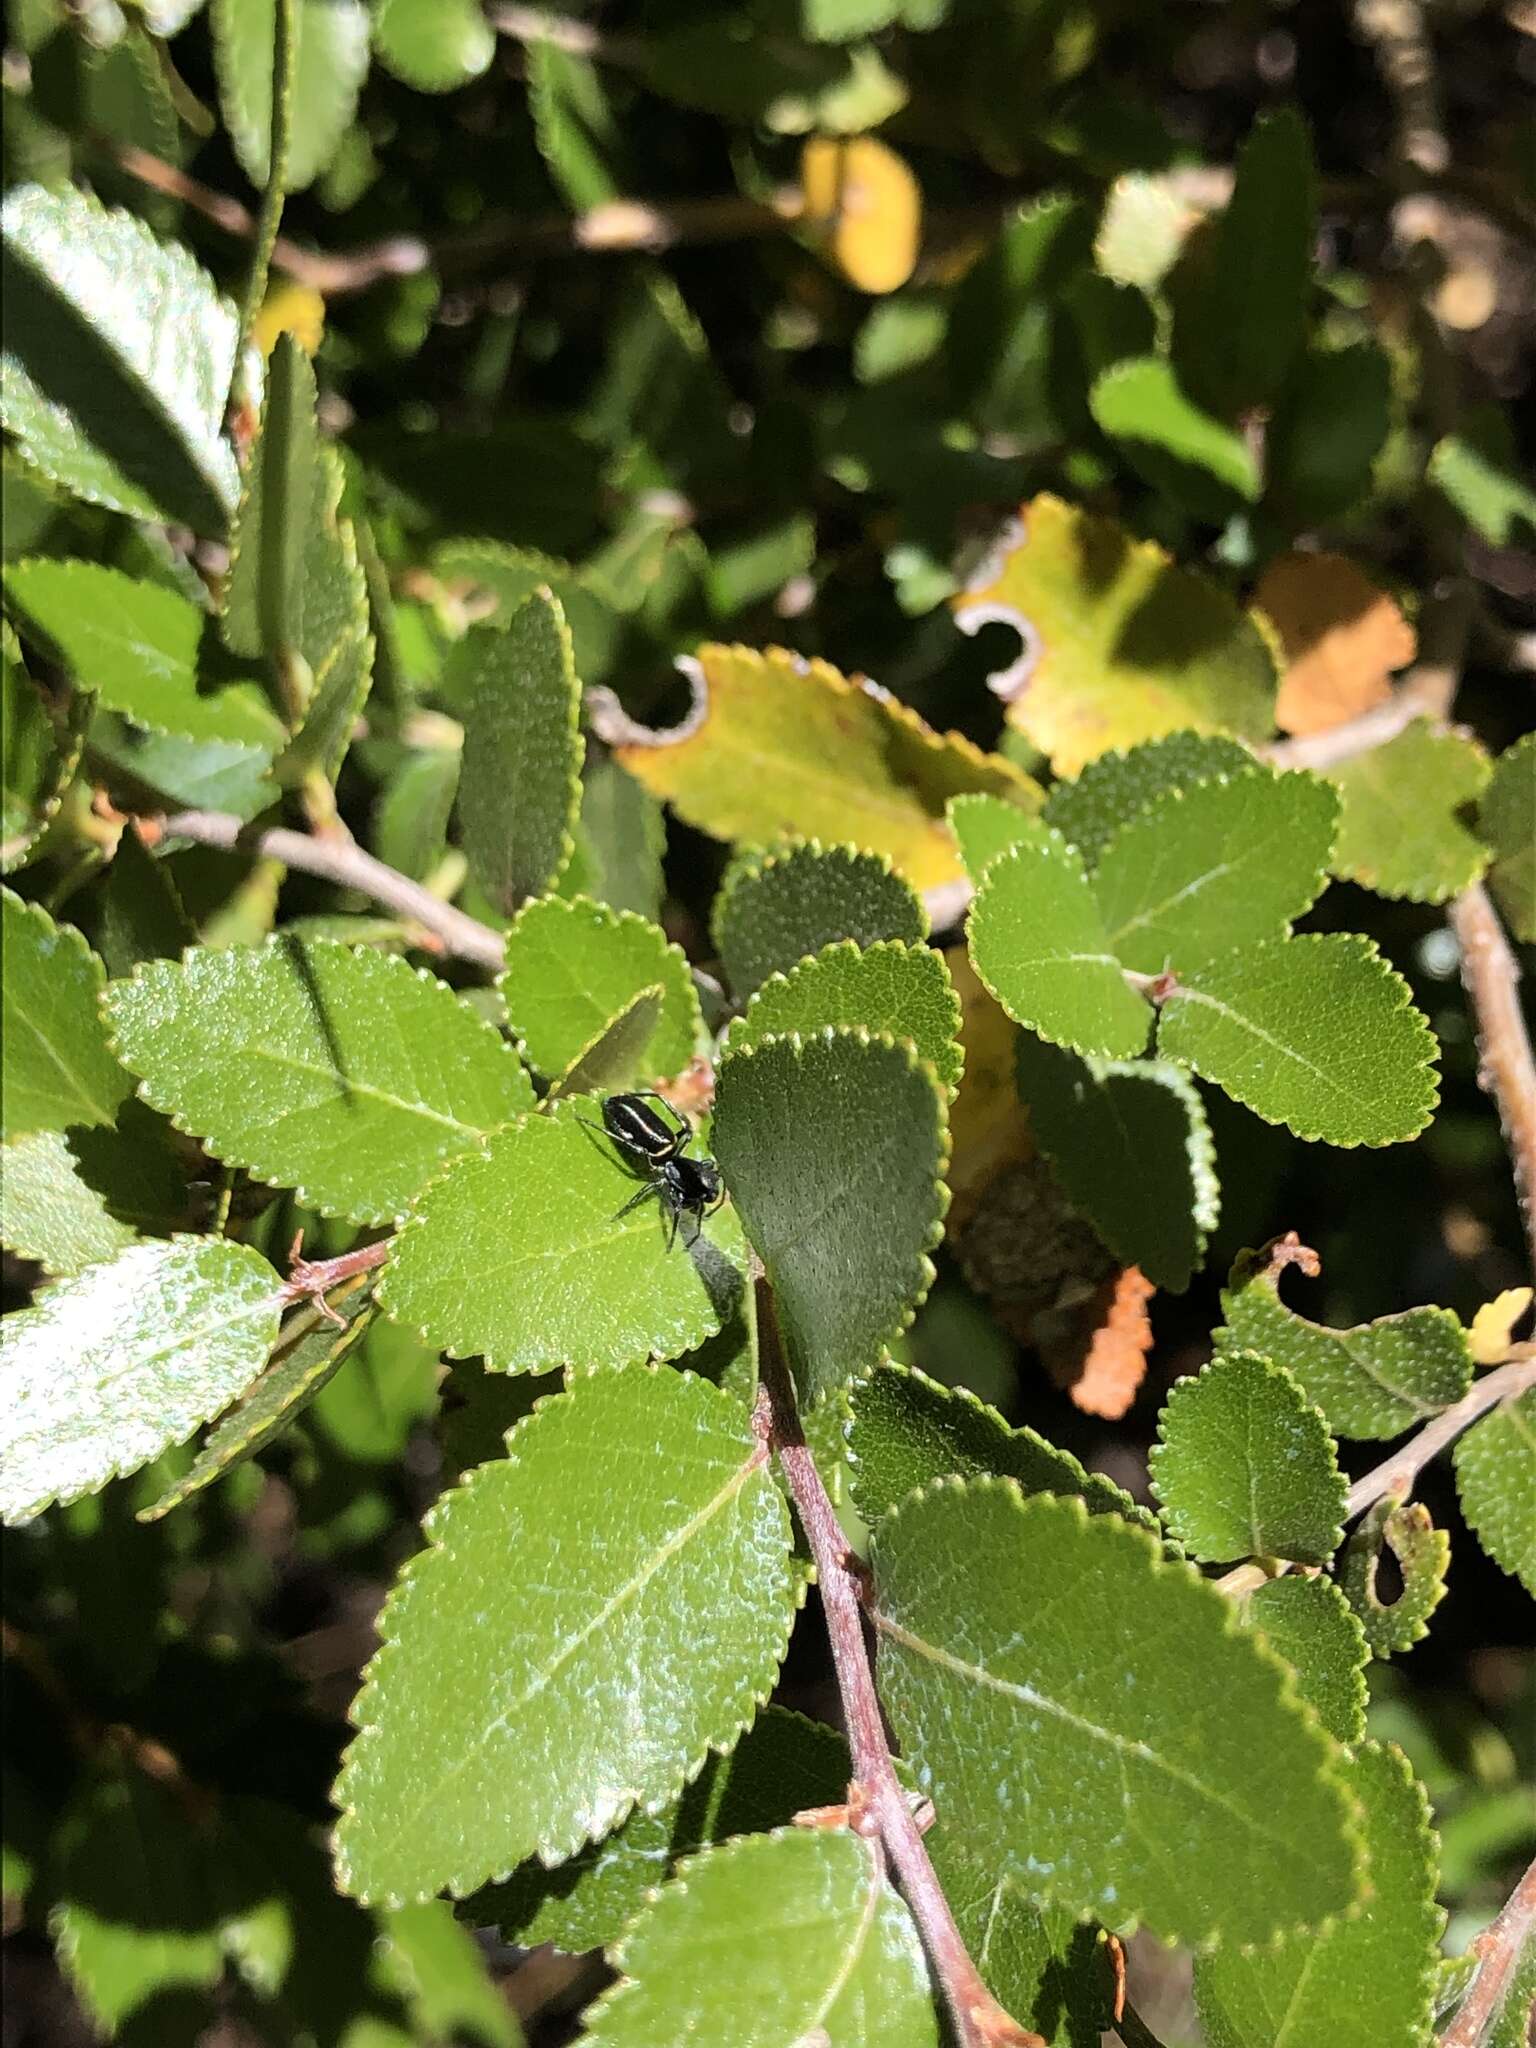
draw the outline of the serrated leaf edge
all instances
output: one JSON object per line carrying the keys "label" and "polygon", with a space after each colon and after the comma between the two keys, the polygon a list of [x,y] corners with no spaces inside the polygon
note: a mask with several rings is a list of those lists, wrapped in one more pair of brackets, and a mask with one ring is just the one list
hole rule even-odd
{"label": "serrated leaf edge", "polygon": [[818,838],[788,835],[765,846],[744,842],[733,852],[716,894],[710,913],[710,937],[717,954],[723,953],[724,922],[740,889],[771,869],[804,858],[843,862],[847,867],[872,863],[910,895],[916,908],[920,939],[925,942],[931,935],[931,922],[920,893],[902,876],[886,854],[851,842],[824,842]]}
{"label": "serrated leaf edge", "polygon": [[[963,1010],[944,959],[925,942],[912,943],[895,939],[874,941],[864,947],[851,938],[829,942],[815,954],[805,956],[789,970],[775,970],[750,994],[745,1009],[730,1021],[719,1050],[722,1059],[746,1048],[737,1037],[748,1023],[763,992],[776,983],[788,986],[809,970],[842,955],[852,961],[876,954],[896,954],[905,958],[925,953],[938,961],[952,1025],[949,1035],[962,1067],[953,1084],[948,1083],[933,1069],[949,1105],[953,1105],[963,1074],[964,1050],[960,1040]],[[915,1042],[892,1033],[896,1041],[917,1051]]]}

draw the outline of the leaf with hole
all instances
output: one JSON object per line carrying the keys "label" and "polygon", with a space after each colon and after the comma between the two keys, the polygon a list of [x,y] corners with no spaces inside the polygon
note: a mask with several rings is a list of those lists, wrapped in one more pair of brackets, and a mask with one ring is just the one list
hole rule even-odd
{"label": "leaf with hole", "polygon": [[1455,1445],[1454,1466],[1461,1511],[1489,1555],[1536,1596],[1536,1388],[1527,1388],[1475,1424]]}
{"label": "leaf with hole", "polygon": [[1365,750],[1327,770],[1343,801],[1332,865],[1335,873],[1386,896],[1433,903],[1444,902],[1477,880],[1487,862],[1487,851],[1461,817],[1470,812],[1491,774],[1488,757],[1476,742],[1454,732],[1436,733],[1428,721],[1418,720],[1383,745]]}
{"label": "leaf with hole", "polygon": [[[780,2048],[780,2044],[816,2042],[819,2048],[938,2048],[938,2020],[922,1946],[907,1908],[889,1884],[875,1846],[846,1831],[788,1830],[733,1841],[689,1859],[629,1928],[613,1954],[620,1980],[584,2015],[591,2048],[680,2048],[697,2037],[702,2018],[735,2048]],[[713,1946],[724,1942],[732,1960],[724,1977],[709,1964]]]}
{"label": "leaf with hole", "polygon": [[928,1255],[942,1235],[948,1141],[944,1096],[935,1076],[906,1046],[859,1032],[826,1030],[807,1040],[792,1035],[729,1054],[719,1065],[712,1143],[724,1180],[774,1291],[788,1357],[803,1400],[811,1407],[877,1361],[926,1295],[934,1273]]}
{"label": "leaf with hole", "polygon": [[64,1131],[80,1125],[112,1125],[133,1084],[112,1054],[98,1008],[106,980],[101,963],[74,926],[57,924],[42,906],[25,903],[8,889],[0,893],[5,968],[0,1006],[0,1084],[5,1138],[41,1130]]}
{"label": "leaf with hole", "polygon": [[1429,1122],[1438,1098],[1435,1038],[1402,979],[1367,937],[1330,933],[1268,940],[1182,976],[1161,1007],[1157,1050],[1213,1082],[1268,1122],[1284,1124],[1301,1138],[1342,1146],[1395,1144],[1416,1136]]}
{"label": "leaf with hole", "polygon": [[648,1180],[607,1135],[596,1099],[563,1097],[553,1114],[524,1117],[429,1185],[417,1200],[381,1281],[380,1301],[388,1314],[455,1358],[482,1354],[492,1370],[541,1372],[556,1366],[618,1366],[649,1357],[676,1358],[718,1332],[742,1296],[745,1255],[739,1223],[729,1208],[678,1229]]}
{"label": "leaf with hole", "polygon": [[511,1433],[506,1457],[481,1467],[438,1501],[423,1525],[429,1546],[408,1563],[380,1617],[381,1643],[352,1711],[357,1730],[338,1783],[337,1871],[343,1890],[366,1901],[402,1901],[444,1890],[460,1897],[532,1856],[558,1863],[639,1809],[655,1813],[675,1799],[711,1751],[730,1748],[774,1683],[798,1597],[787,1510],[747,1415],[727,1394],[667,1369],[589,1375],[543,1403]]}
{"label": "leaf with hole", "polygon": [[769,850],[745,849],[728,866],[712,909],[711,932],[733,992],[743,999],[774,973],[784,974],[830,945],[848,939],[865,948],[887,940],[918,946],[928,937],[927,918],[914,892],[881,855],[847,846],[826,846],[810,841],[786,843]]}
{"label": "leaf with hole", "polygon": [[734,1022],[725,1041],[728,1053],[743,1052],[768,1037],[796,1033],[808,1039],[825,1029],[864,1029],[911,1043],[919,1057],[931,1065],[952,1098],[964,1066],[959,1044],[960,1008],[941,955],[926,947],[884,940],[863,948],[850,939],[829,945],[785,974],[775,972],[755,992],[744,1015]]}
{"label": "leaf with hole", "polygon": [[397,958],[321,940],[305,942],[284,935],[259,948],[191,950],[182,962],[151,962],[111,990],[106,1003],[117,1050],[141,1078],[141,1094],[221,1159],[277,1186],[291,1187],[308,1206],[363,1223],[387,1223],[400,1216],[435,1170],[532,1106],[529,1077],[499,1035],[441,982]]}
{"label": "leaf with hole", "polygon": [[685,956],[654,924],[631,913],[615,911],[586,899],[547,898],[525,905],[506,936],[506,965],[498,983],[511,1031],[529,1064],[551,1080],[565,1074],[606,1029],[644,990],[659,986],[662,992],[660,1012],[638,1060],[638,1071],[651,1080],[677,1075],[693,1056],[702,1029],[698,1002]]}
{"label": "leaf with hole", "polygon": [[1195,1557],[1220,1564],[1247,1557],[1276,1556],[1317,1566],[1326,1562],[1342,1540],[1346,1488],[1323,1417],[1284,1369],[1256,1355],[1228,1352],[1193,1377],[1176,1381],[1159,1419],[1159,1441],[1150,1454],[1151,1480],[1171,1532]]}
{"label": "leaf with hole", "polygon": [[1365,1671],[1370,1655],[1362,1627],[1340,1588],[1326,1577],[1292,1574],[1261,1584],[1244,1603],[1245,1619],[1261,1633],[1271,1649],[1291,1667],[1299,1693],[1334,1739],[1350,1746],[1364,1738],[1368,1694]]}
{"label": "leaf with hole", "polygon": [[136,1244],[51,1289],[32,1306],[6,1318],[3,1328],[8,1395],[0,1428],[4,1478],[0,1483],[0,1512],[11,1523],[30,1520],[54,1501],[71,1501],[152,1460],[229,1404],[260,1371],[276,1336],[282,1304],[278,1277],[266,1260],[249,1247],[217,1239],[184,1237]]}
{"label": "leaf with hole", "polygon": [[[1428,1508],[1417,1502],[1398,1503],[1386,1497],[1368,1512],[1346,1546],[1340,1568],[1340,1583],[1364,1631],[1372,1657],[1384,1659],[1407,1650],[1427,1634],[1429,1617],[1446,1593],[1445,1579],[1450,1559],[1449,1534],[1434,1527]],[[1378,1572],[1383,1550],[1391,1551],[1401,1585],[1393,1598],[1383,1600],[1378,1584]]]}
{"label": "leaf with hole", "polygon": [[[884,1518],[874,1538],[874,1601],[882,1699],[922,1787],[979,1858],[1030,1898],[1193,1944],[1257,1942],[1346,1910],[1357,1894],[1354,1832],[1333,1744],[1292,1703],[1283,1671],[1237,1622],[1226,1599],[1184,1564],[1163,1561],[1153,1537],[1112,1515],[1088,1516],[1082,1504],[1041,1495],[1025,1500],[1009,1480],[942,1481]],[[1104,1654],[1083,1655],[1085,1625]]]}

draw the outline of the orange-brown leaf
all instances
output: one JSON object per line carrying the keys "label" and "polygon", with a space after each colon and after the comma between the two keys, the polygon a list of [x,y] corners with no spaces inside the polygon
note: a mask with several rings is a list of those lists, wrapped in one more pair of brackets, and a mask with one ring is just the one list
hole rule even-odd
{"label": "orange-brown leaf", "polygon": [[1279,728],[1293,735],[1316,733],[1355,717],[1383,702],[1390,693],[1389,675],[1414,659],[1416,638],[1396,603],[1348,559],[1332,553],[1294,553],[1278,558],[1263,575],[1255,601],[1274,626],[1284,650],[1286,665],[1275,709]]}

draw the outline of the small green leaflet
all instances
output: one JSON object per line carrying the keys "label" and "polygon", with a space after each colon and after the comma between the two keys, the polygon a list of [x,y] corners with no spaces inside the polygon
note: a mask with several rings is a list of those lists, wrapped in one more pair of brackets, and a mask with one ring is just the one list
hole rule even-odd
{"label": "small green leaflet", "polygon": [[728,1189],[773,1287],[791,1365],[806,1406],[814,1405],[878,1359],[926,1295],[934,1273],[928,1254],[941,1237],[949,1138],[943,1094],[934,1075],[903,1045],[864,1033],[828,1030],[810,1038],[771,1038],[721,1061],[711,1141]]}
{"label": "small green leaflet", "polygon": [[1262,1584],[1244,1602],[1246,1618],[1294,1672],[1298,1691],[1334,1739],[1350,1746],[1364,1739],[1367,1689],[1365,1673],[1370,1654],[1362,1627],[1339,1587],[1326,1577],[1291,1574]]}
{"label": "small green leaflet", "polygon": [[1329,769],[1328,776],[1342,797],[1342,812],[1333,861],[1334,872],[1386,896],[1441,903],[1476,881],[1487,861],[1487,851],[1462,819],[1490,779],[1489,758],[1475,742],[1454,732],[1436,732],[1428,721],[1418,720],[1382,746],[1366,749]]}
{"label": "small green leaflet", "polygon": [[[738,2048],[784,2048],[796,2042],[826,2048],[938,2048],[938,2019],[922,1947],[906,1906],[888,1885],[875,1847],[847,1831],[789,1830],[743,1838],[689,1859],[630,1928],[613,1955],[621,1980],[587,2011],[585,2040],[595,2048],[687,2048],[707,2026],[708,2037]],[[731,1963],[722,1974],[715,1961],[722,1943]]]}
{"label": "small green leaflet", "polygon": [[113,1124],[132,1082],[111,1054],[98,1007],[105,976],[100,962],[73,926],[57,924],[41,906],[25,903],[8,889],[0,892],[0,944],[5,966],[0,1007],[0,1084],[5,1138],[40,1130],[66,1130],[79,1125]]}
{"label": "small green leaflet", "polygon": [[1346,1487],[1324,1419],[1284,1369],[1252,1354],[1225,1352],[1197,1375],[1175,1383],[1159,1420],[1159,1440],[1150,1457],[1151,1479],[1172,1533],[1195,1557],[1218,1563],[1269,1555],[1320,1566],[1342,1542]]}
{"label": "small green leaflet", "polygon": [[1508,420],[1497,407],[1478,407],[1464,418],[1459,431],[1440,440],[1431,453],[1426,476],[1484,540],[1496,547],[1526,546],[1536,531],[1536,490],[1524,473]]}
{"label": "small green leaflet", "polygon": [[373,19],[374,48],[381,64],[394,76],[420,92],[447,92],[467,83],[487,70],[495,51],[495,37],[476,0],[379,0]]}
{"label": "small green leaflet", "polygon": [[862,949],[849,939],[829,945],[788,973],[771,975],[752,996],[745,1014],[732,1025],[726,1043],[729,1053],[743,1052],[767,1037],[798,1033],[808,1038],[824,1028],[868,1030],[911,1042],[919,1057],[932,1066],[952,1098],[964,1068],[959,1044],[960,1006],[941,955],[925,946],[911,946],[899,941],[881,941]]}
{"label": "small green leaflet", "polygon": [[1438,1098],[1435,1039],[1404,982],[1367,937],[1329,933],[1268,940],[1182,976],[1161,1007],[1157,1049],[1221,1087],[1268,1122],[1284,1124],[1300,1137],[1344,1147],[1405,1142],[1427,1126]]}
{"label": "small green leaflet", "polygon": [[646,1055],[662,1013],[665,990],[659,982],[638,991],[579,1054],[569,1068],[553,1082],[550,1095],[589,1095],[629,1088],[648,1077],[645,1069]]}
{"label": "small green leaflet", "polygon": [[947,806],[947,818],[972,887],[978,887],[989,864],[998,855],[1022,843],[1039,843],[1047,837],[1048,819],[1025,812],[1000,798],[979,793],[951,797]]}
{"label": "small green leaflet", "polygon": [[1261,497],[1263,485],[1256,459],[1243,434],[1196,403],[1181,386],[1172,365],[1163,357],[1149,354],[1114,363],[1094,379],[1087,398],[1095,423],[1118,447],[1128,465],[1148,483],[1196,515],[1218,520]]}
{"label": "small green leaflet", "polygon": [[1529,1387],[1474,1425],[1458,1442],[1452,1455],[1462,1512],[1491,1557],[1536,1595],[1536,1387]]}
{"label": "small green leaflet", "polygon": [[662,1010],[637,1065],[649,1081],[679,1074],[694,1054],[703,1027],[687,959],[654,923],[582,898],[572,900],[550,897],[525,905],[506,936],[506,967],[498,982],[511,1030],[529,1064],[551,1080],[561,1077],[645,988],[661,986]]}
{"label": "small green leaflet", "polygon": [[97,896],[96,944],[111,979],[123,978],[139,963],[154,958],[178,958],[195,935],[167,862],[149,851],[136,826],[123,830]]}
{"label": "small green leaflet", "polygon": [[1499,757],[1482,800],[1478,818],[1479,833],[1493,850],[1493,862],[1487,883],[1514,935],[1526,944],[1536,943],[1536,732],[1525,735]]}
{"label": "small green leaflet", "polygon": [[1100,1057],[1130,1059],[1144,1051],[1152,1022],[1148,1005],[1127,985],[1078,854],[1054,832],[1038,842],[1021,844],[991,860],[970,911],[969,931],[970,954],[980,979],[1012,1018],[1052,1042]]}
{"label": "small green leaflet", "polygon": [[[1193,1944],[1257,1942],[1344,1911],[1356,1895],[1355,1849],[1332,1743],[1292,1705],[1283,1672],[1238,1624],[1225,1598],[1184,1564],[1162,1561],[1154,1538],[1111,1515],[1089,1517],[1080,1503],[1042,1495],[1024,1500],[1010,1480],[942,1481],[887,1516],[874,1536],[875,1606],[882,1698],[922,1787],[979,1858],[1033,1899]],[[1103,1654],[1083,1656],[1081,1629],[1087,1615]]]}
{"label": "small green leaflet", "polygon": [[118,1253],[142,1234],[163,1235],[194,1220],[186,1173],[173,1150],[165,1123],[144,1105],[131,1098],[122,1105],[115,1125],[78,1125],[66,1131],[40,1129],[9,1141],[0,1152],[0,1241],[23,1256],[36,1260],[54,1277],[65,1277]]}
{"label": "small green leaflet", "polygon": [[[1390,1497],[1379,1502],[1364,1518],[1344,1550],[1339,1580],[1361,1625],[1373,1657],[1384,1659],[1410,1648],[1428,1633],[1428,1618],[1443,1597],[1450,1554],[1449,1535],[1434,1527],[1428,1509],[1418,1502],[1396,1503]],[[1383,1547],[1390,1549],[1397,1563],[1402,1588],[1394,1599],[1385,1603],[1378,1596],[1377,1571]]]}
{"label": "small green leaflet", "polygon": [[282,1305],[278,1276],[264,1258],[249,1247],[211,1237],[140,1242],[41,1295],[34,1305],[6,1318],[2,1330],[8,1398],[0,1419],[0,1511],[7,1522],[28,1521],[54,1500],[71,1501],[148,1462],[227,1406],[261,1370],[277,1334]]}
{"label": "small green leaflet", "polygon": [[695,1243],[687,1223],[669,1252],[670,1222],[658,1200],[646,1198],[622,1213],[647,1184],[603,1131],[598,1101],[581,1096],[562,1099],[553,1114],[525,1116],[425,1188],[399,1236],[380,1284],[380,1302],[390,1316],[454,1358],[481,1354],[493,1370],[538,1372],[557,1366],[618,1366],[645,1358],[676,1358],[718,1332],[741,1298],[745,1260],[740,1227],[729,1208],[706,1219]]}
{"label": "small green leaflet", "polygon": [[345,477],[337,450],[323,443],[316,448],[317,475],[302,540],[303,571],[286,624],[291,641],[279,649],[276,666],[288,721],[296,727],[279,763],[279,774],[294,785],[316,772],[334,783],[373,681],[374,645],[367,585],[352,521],[339,513]]}
{"label": "small green leaflet", "polygon": [[1236,1262],[1222,1298],[1225,1326],[1214,1333],[1217,1352],[1235,1349],[1256,1352],[1284,1366],[1326,1416],[1333,1434],[1351,1438],[1390,1438],[1458,1401],[1471,1384],[1472,1364],[1463,1327],[1452,1311],[1426,1306],[1344,1330],[1332,1330],[1293,1313],[1279,1298],[1279,1278],[1285,1259],[1246,1254]]}
{"label": "small green leaflet", "polygon": [[76,769],[92,707],[89,693],[75,693],[64,726],[59,728],[22,661],[19,644],[9,620],[0,620],[0,775],[0,872],[8,873],[24,865],[56,813],[65,790]]}
{"label": "small green leaflet", "polygon": [[227,1163],[244,1166],[266,1182],[294,1189],[309,1207],[364,1223],[386,1223],[400,1216],[435,1169],[532,1105],[529,1077],[493,1029],[437,979],[397,958],[325,941],[302,942],[284,935],[259,948],[193,949],[182,962],[150,962],[108,993],[108,1012],[120,1054],[142,1078],[142,1094]]}
{"label": "small green leaflet", "polygon": [[742,1001],[774,972],[786,973],[799,962],[835,942],[851,938],[864,948],[884,939],[920,945],[928,936],[927,921],[916,895],[882,855],[848,846],[824,847],[814,840],[790,842],[767,853],[749,848],[738,854],[727,868],[712,911],[712,933],[732,991]]}
{"label": "small green leaflet", "polygon": [[[369,59],[369,12],[361,0],[296,0],[289,144],[284,185],[289,192],[304,189],[326,168],[353,117]],[[244,171],[259,191],[268,181],[273,82],[275,0],[213,0],[214,54],[225,126]]]}
{"label": "small green leaflet", "polygon": [[[250,454],[232,538],[230,565],[224,588],[222,627],[224,641],[234,654],[251,660],[261,655],[290,668],[283,692],[289,716],[306,709],[314,682],[312,662],[332,622],[312,615],[329,597],[323,551],[314,544],[326,514],[331,475],[321,455],[315,377],[309,358],[290,334],[279,335],[270,360],[258,433]],[[301,681],[290,672],[296,655],[310,668]]]}
{"label": "small green leaflet", "polygon": [[547,892],[573,852],[572,832],[579,806],[582,745],[579,729],[580,692],[568,628],[558,598],[541,588],[521,605],[506,626],[474,626],[451,655],[459,700],[464,704],[464,746],[458,800],[464,847],[474,875],[500,913],[510,915],[523,901]]}
{"label": "small green leaflet", "polygon": [[1186,790],[1219,776],[1235,776],[1253,766],[1253,755],[1237,741],[1217,734],[1182,731],[1118,752],[1105,753],[1088,762],[1075,778],[1059,780],[1051,788],[1040,817],[1076,847],[1091,872],[1113,839],[1160,797],[1172,790]]}
{"label": "small green leaflet", "polygon": [[728,1749],[773,1685],[798,1596],[787,1509],[747,1415],[731,1397],[690,1376],[647,1368],[589,1376],[544,1402],[511,1433],[506,1458],[482,1466],[439,1500],[423,1524],[429,1547],[409,1561],[379,1620],[383,1642],[352,1711],[358,1730],[338,1783],[337,1869],[342,1888],[362,1900],[400,1902],[445,1890],[460,1897],[533,1855],[557,1863],[616,1826],[635,1806],[654,1812],[676,1797],[711,1749]]}

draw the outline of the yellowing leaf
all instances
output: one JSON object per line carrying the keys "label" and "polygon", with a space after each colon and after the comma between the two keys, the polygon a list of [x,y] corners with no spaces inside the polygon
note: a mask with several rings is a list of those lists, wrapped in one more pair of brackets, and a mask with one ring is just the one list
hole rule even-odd
{"label": "yellowing leaf", "polygon": [[915,267],[921,232],[922,206],[920,186],[906,161],[878,139],[866,136],[850,138],[813,137],[803,146],[801,180],[806,220],[849,283],[870,294],[890,293],[906,283]]}
{"label": "yellowing leaf", "polygon": [[321,294],[312,287],[285,280],[274,283],[268,291],[254,323],[252,337],[264,357],[270,357],[280,335],[290,332],[309,355],[317,353],[324,335],[325,319],[325,302]]}
{"label": "yellowing leaf", "polygon": [[706,645],[690,668],[695,703],[682,725],[663,733],[635,726],[599,701],[598,720],[624,768],[687,822],[719,838],[765,843],[787,836],[813,837],[883,853],[918,890],[959,878],[964,871],[944,813],[950,796],[980,790],[1034,810],[1041,794],[1032,779],[1002,757],[985,753],[958,733],[937,733],[908,708],[864,678],[848,678],[821,660],[808,661],[785,650]]}
{"label": "yellowing leaf", "polygon": [[1284,650],[1285,667],[1275,711],[1276,723],[1289,734],[1311,734],[1352,718],[1384,701],[1390,693],[1389,674],[1414,659],[1417,638],[1395,602],[1345,557],[1324,553],[1292,553],[1273,561],[1260,583],[1254,601],[1275,628]]}
{"label": "yellowing leaf", "polygon": [[1503,1291],[1477,1311],[1468,1330],[1468,1349],[1474,1365],[1485,1366],[1501,1363],[1512,1348],[1515,1326],[1531,1307],[1534,1291],[1529,1287],[1517,1287]]}
{"label": "yellowing leaf", "polygon": [[1116,522],[1090,515],[1047,493],[1026,503],[1010,545],[989,564],[990,581],[978,582],[955,601],[956,624],[968,634],[995,620],[1016,627],[1024,644],[1018,661],[991,678],[991,688],[1006,702],[1008,722],[1048,755],[1057,774],[1071,776],[1100,754],[1179,731],[1225,732],[1254,741],[1269,736],[1278,664],[1267,625],[1206,577],[1176,565],[1156,543],[1136,540]]}

